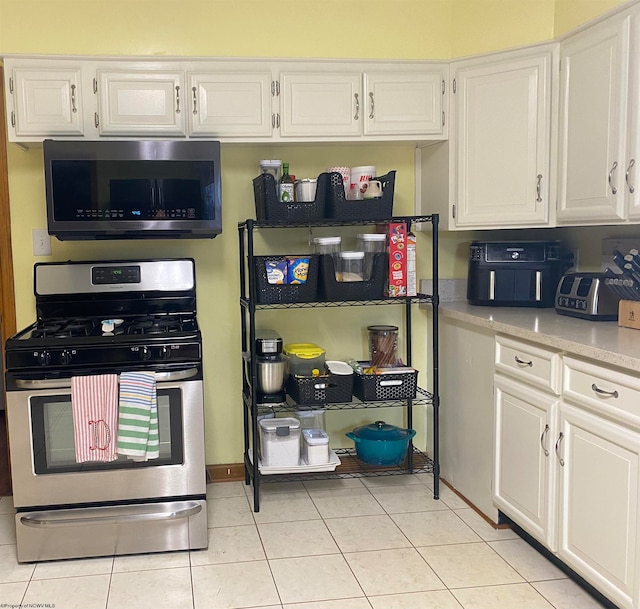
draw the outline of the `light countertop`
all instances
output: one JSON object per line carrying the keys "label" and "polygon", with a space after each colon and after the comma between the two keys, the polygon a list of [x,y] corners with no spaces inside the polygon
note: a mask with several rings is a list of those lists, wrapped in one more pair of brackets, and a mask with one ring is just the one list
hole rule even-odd
{"label": "light countertop", "polygon": [[619,367],[636,372],[640,372],[640,330],[618,327],[617,322],[593,321],[585,320],[558,314],[553,308],[543,309],[516,307],[496,307],[474,306],[463,301],[441,302],[439,308],[441,316],[489,329],[495,332],[530,341],[572,354],[598,360],[603,363]]}

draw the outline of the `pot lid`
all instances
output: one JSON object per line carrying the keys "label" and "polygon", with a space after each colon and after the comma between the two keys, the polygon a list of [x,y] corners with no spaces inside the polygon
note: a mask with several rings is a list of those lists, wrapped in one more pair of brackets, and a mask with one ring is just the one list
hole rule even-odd
{"label": "pot lid", "polygon": [[412,430],[400,428],[394,425],[388,424],[383,421],[377,421],[371,424],[358,427],[353,430],[354,435],[360,438],[368,440],[382,440],[387,441],[402,440],[413,436]]}

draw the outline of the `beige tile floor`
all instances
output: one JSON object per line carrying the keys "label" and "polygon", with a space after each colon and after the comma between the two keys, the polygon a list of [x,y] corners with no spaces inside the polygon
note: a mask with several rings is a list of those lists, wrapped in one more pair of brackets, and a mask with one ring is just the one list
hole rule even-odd
{"label": "beige tile floor", "polygon": [[292,483],[278,482],[263,485],[260,513],[252,513],[248,487],[237,481],[208,486],[209,549],[199,551],[75,560],[20,565],[15,560],[15,536],[11,498],[0,499],[0,606],[46,606],[57,609],[213,609],[225,608],[304,609],[596,609],[602,606],[510,530],[495,530],[445,486],[438,501],[433,500],[431,475],[418,475]]}

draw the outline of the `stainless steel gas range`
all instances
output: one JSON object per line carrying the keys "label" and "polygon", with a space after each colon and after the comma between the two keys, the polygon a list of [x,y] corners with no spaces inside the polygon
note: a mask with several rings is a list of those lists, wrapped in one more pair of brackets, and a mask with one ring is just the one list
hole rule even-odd
{"label": "stainless steel gas range", "polygon": [[[67,558],[207,548],[207,526],[201,337],[196,318],[195,264],[191,259],[50,263],[34,265],[37,321],[6,341],[7,414],[16,518],[17,555],[20,562]],[[136,457],[127,451],[126,424],[139,425],[137,409],[124,420],[125,405],[145,408],[147,441],[155,440],[154,450]],[[149,383],[137,394],[140,377]],[[99,407],[108,414],[93,414]]]}

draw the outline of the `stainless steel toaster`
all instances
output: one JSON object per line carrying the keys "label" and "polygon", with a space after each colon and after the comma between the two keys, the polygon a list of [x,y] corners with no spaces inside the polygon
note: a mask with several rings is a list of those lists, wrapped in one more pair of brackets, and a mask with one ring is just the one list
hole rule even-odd
{"label": "stainless steel toaster", "polygon": [[605,283],[605,273],[574,272],[565,274],[560,281],[556,289],[555,307],[556,311],[561,314],[597,321],[612,321],[618,319],[618,305],[620,298]]}

